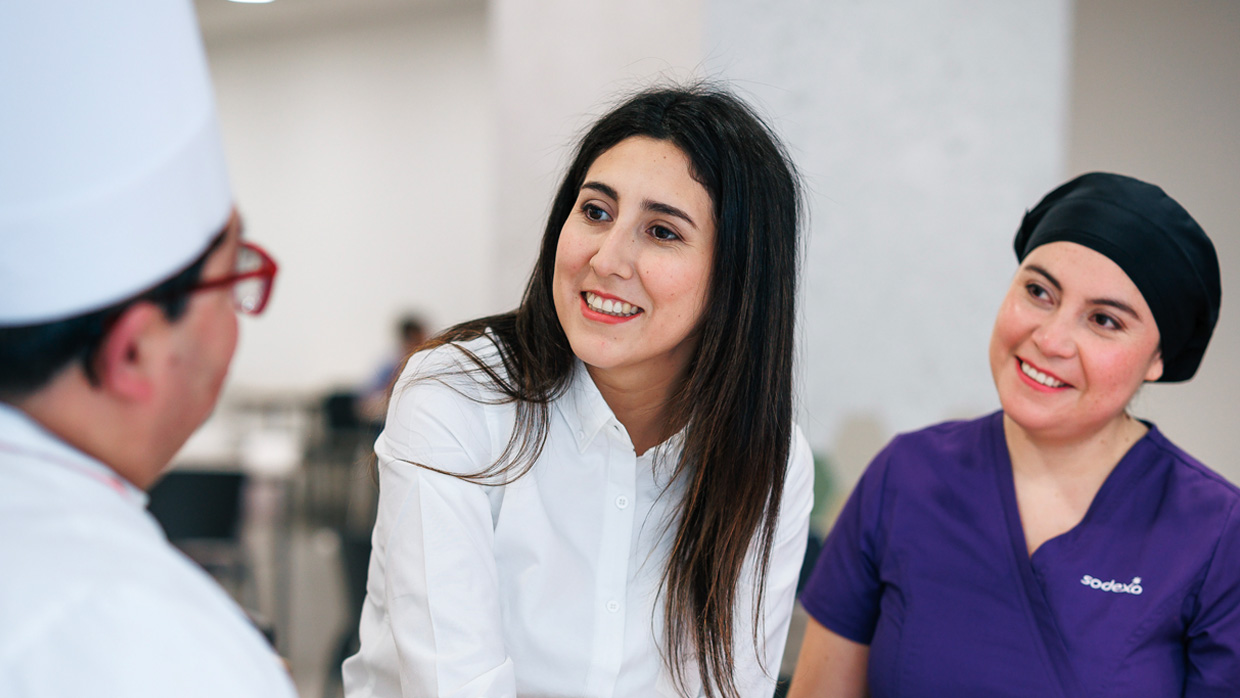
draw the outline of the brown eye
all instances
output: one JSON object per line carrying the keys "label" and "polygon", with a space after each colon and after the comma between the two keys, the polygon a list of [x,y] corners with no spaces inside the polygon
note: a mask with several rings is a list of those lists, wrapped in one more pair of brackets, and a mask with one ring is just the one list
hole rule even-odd
{"label": "brown eye", "polygon": [[583,213],[587,219],[597,222],[603,222],[611,219],[609,214],[599,206],[591,203],[587,203],[582,206]]}
{"label": "brown eye", "polygon": [[1029,296],[1037,300],[1044,301],[1049,300],[1050,296],[1049,292],[1042,286],[1036,283],[1031,282],[1026,284],[1025,288]]}
{"label": "brown eye", "polygon": [[1094,323],[1099,326],[1109,330],[1115,330],[1122,329],[1122,325],[1116,318],[1104,313],[1096,313],[1091,318]]}
{"label": "brown eye", "polygon": [[651,236],[660,241],[672,241],[679,240],[680,236],[672,230],[663,226],[651,226],[649,232]]}

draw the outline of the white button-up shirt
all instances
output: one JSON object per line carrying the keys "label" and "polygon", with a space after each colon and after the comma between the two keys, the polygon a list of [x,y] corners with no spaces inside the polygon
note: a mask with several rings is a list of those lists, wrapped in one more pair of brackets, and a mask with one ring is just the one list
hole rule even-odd
{"label": "white button-up shirt", "polygon": [[98,462],[56,439],[19,411],[0,402],[0,695],[10,698],[82,696],[124,698],[191,697],[292,698],[296,691],[278,658],[229,597],[200,569],[169,544],[157,522],[144,509],[147,496]]}
{"label": "white button-up shirt", "polygon": [[[469,378],[442,376],[462,360],[456,348],[443,347],[412,357],[398,386],[376,448],[380,471],[380,503],[361,629],[362,650],[343,665],[346,694],[351,698],[429,696],[462,698],[528,696],[639,698],[678,695],[661,659],[663,613],[661,580],[675,527],[682,485],[667,482],[680,450],[678,437],[640,456],[579,361],[567,392],[551,405],[549,432],[542,453],[528,473],[505,486],[484,486],[417,466],[418,462],[451,473],[475,473],[496,462],[513,431],[514,405],[496,403],[496,395]],[[787,481],[767,582],[760,651],[754,649],[752,559],[741,576],[734,630],[737,686],[743,696],[771,695],[786,637],[812,504],[812,455],[798,429],[791,447]],[[493,365],[499,365],[493,344],[483,338],[465,345]],[[696,682],[696,666],[686,673]]]}

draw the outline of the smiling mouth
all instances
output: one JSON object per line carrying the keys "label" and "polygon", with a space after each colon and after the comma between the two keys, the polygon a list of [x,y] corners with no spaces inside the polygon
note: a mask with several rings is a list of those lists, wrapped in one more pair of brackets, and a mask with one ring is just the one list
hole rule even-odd
{"label": "smiling mouth", "polygon": [[1050,388],[1057,388],[1066,387],[1069,385],[1053,377],[1034,368],[1030,365],[1019,359],[1017,360],[1021,371],[1032,380],[1040,384]]}
{"label": "smiling mouth", "polygon": [[610,316],[623,318],[632,317],[642,312],[642,308],[619,300],[605,299],[591,292],[582,292],[582,296],[587,306],[592,310]]}

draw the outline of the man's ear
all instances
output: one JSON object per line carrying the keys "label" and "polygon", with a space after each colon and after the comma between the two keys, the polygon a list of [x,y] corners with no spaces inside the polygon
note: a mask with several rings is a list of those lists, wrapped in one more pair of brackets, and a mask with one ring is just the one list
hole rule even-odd
{"label": "man's ear", "polygon": [[142,402],[148,400],[155,394],[159,378],[160,357],[168,338],[168,321],[161,309],[149,302],[138,302],[126,308],[111,326],[103,338],[96,354],[94,367],[101,388],[122,400]]}

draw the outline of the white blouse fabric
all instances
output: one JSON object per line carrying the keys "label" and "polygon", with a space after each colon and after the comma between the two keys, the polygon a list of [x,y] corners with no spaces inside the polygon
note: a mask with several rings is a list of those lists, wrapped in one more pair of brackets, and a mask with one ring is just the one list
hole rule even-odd
{"label": "white blouse fabric", "polygon": [[[344,663],[344,682],[348,698],[433,696],[458,698],[505,697],[643,698],[679,695],[663,665],[661,580],[675,527],[675,507],[681,496],[682,483],[667,483],[679,449],[676,437],[640,456],[579,361],[567,392],[551,405],[549,433],[542,454],[526,475],[505,486],[482,486],[417,466],[419,462],[450,473],[477,473],[496,461],[511,437],[514,405],[496,403],[496,395],[473,379],[449,375],[466,360],[450,345],[415,355],[406,367],[376,446],[380,476],[380,498],[358,654]],[[812,455],[798,428],[791,445],[786,487],[768,574],[759,657],[753,645],[753,555],[742,572],[735,615],[735,676],[741,696],[770,696],[788,631],[812,503]],[[463,344],[493,366],[499,366],[498,352],[488,338]],[[685,672],[696,683],[696,665]]]}
{"label": "white blouse fabric", "polygon": [[168,543],[156,520],[144,509],[147,497],[102,464],[55,438],[17,409],[0,403],[0,697],[17,698],[80,696],[107,698],[220,698],[293,698],[296,690],[280,660],[232,600],[207,574]]}

